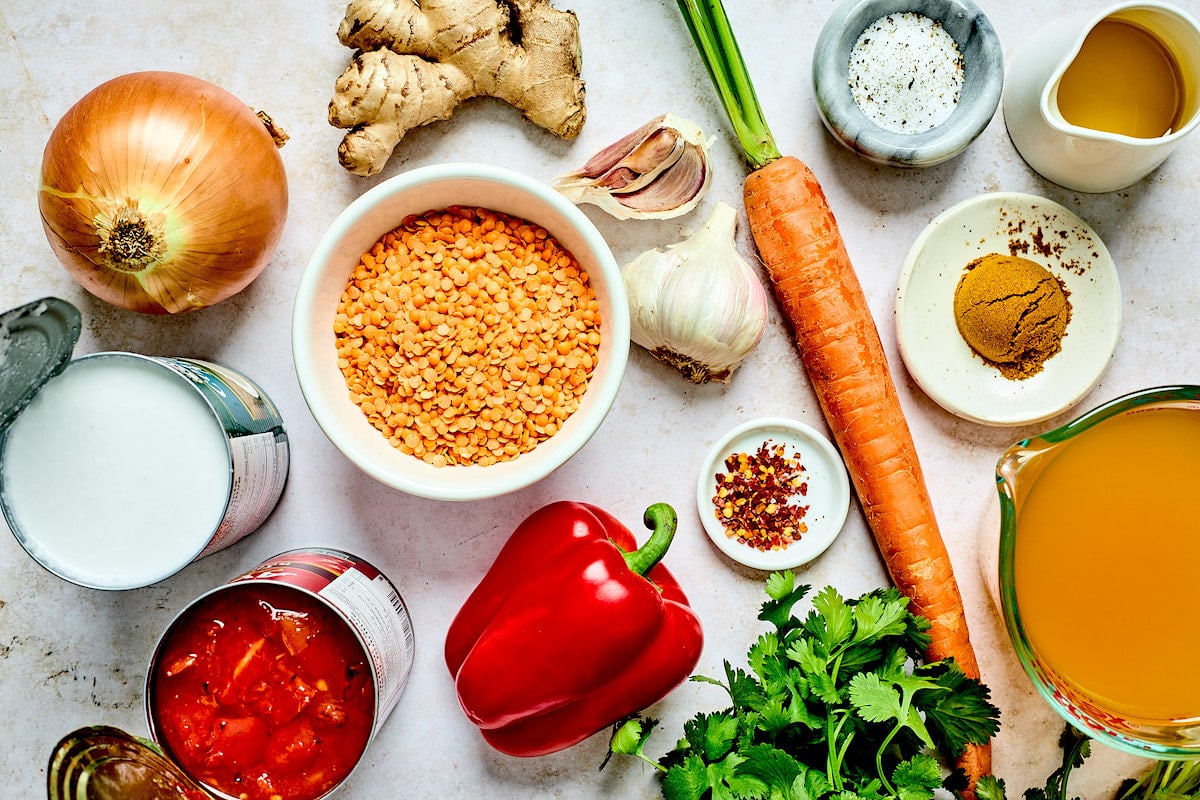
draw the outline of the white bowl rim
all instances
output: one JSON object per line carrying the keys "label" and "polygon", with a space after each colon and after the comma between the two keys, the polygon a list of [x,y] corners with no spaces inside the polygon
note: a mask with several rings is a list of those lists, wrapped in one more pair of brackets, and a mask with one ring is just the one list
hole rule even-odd
{"label": "white bowl rim", "polygon": [[[446,500],[479,500],[513,492],[539,481],[570,459],[594,434],[613,405],[622,382],[629,351],[629,324],[628,304],[619,267],[607,243],[590,219],[575,205],[547,184],[509,168],[470,162],[448,162],[417,167],[384,180],[353,200],[332,222],[315,247],[300,278],[293,309],[292,332],[293,362],[301,392],[320,429],[342,454],[364,472],[383,484],[423,498]],[[609,367],[601,378],[593,375],[587,390],[598,409],[590,424],[559,431],[539,448],[555,442],[555,457],[544,459],[540,470],[512,469],[505,479],[497,482],[492,474],[485,479],[453,487],[415,479],[389,471],[360,454],[345,435],[328,421],[334,414],[319,389],[319,378],[311,368],[318,355],[313,351],[309,323],[322,273],[317,266],[330,258],[339,242],[363,215],[387,198],[421,185],[457,179],[488,182],[511,186],[537,198],[566,219],[575,228],[594,254],[610,298]],[[483,470],[487,467],[453,466],[432,469]]]}

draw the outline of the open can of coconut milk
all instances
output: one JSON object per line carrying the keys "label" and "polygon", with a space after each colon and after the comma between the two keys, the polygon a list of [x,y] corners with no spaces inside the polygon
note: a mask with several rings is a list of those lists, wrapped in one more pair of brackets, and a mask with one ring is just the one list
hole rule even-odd
{"label": "open can of coconut milk", "polygon": [[147,356],[122,352],[97,353],[71,359],[81,328],[79,310],[58,298],[45,298],[0,315],[0,510],[18,542],[42,567],[67,580],[89,588],[117,590],[146,586],[167,578],[195,560],[237,542],[260,527],[278,503],[289,473],[289,443],[279,412],[264,391],[248,377],[228,367],[196,359]]}
{"label": "open can of coconut milk", "polygon": [[322,800],[342,786],[357,766],[402,694],[415,660],[413,624],[396,586],[367,560],[337,549],[305,548],[282,553],[195,599],[174,618],[160,638],[147,668],[145,701],[152,742],[105,725],[82,728],[64,736],[52,752],[47,771],[49,800],[117,800],[151,796],[165,800],[263,800]]}

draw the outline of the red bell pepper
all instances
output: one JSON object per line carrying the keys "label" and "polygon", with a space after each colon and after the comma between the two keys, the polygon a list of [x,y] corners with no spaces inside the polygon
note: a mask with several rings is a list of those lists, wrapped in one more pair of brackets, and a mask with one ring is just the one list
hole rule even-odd
{"label": "red bell pepper", "polygon": [[703,640],[700,623],[677,582],[659,562],[674,536],[677,515],[669,505],[657,503],[645,511],[644,522],[654,533],[640,550],[632,533],[610,513],[590,504],[562,501],[541,508],[521,523],[501,550],[494,563],[453,620],[446,639],[445,657],[464,711],[494,749],[514,756],[535,756],[562,750],[657,702],[689,676],[698,661]]}

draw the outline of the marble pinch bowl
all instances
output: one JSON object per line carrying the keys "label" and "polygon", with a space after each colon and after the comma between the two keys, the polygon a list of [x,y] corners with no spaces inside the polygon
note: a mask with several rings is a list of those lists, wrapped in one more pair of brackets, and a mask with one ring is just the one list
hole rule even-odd
{"label": "marble pinch bowl", "polygon": [[[996,112],[1002,92],[1004,74],[1003,51],[998,37],[989,20],[971,0],[843,0],[835,8],[818,37],[813,57],[812,78],[819,112],[826,127],[842,145],[870,161],[887,166],[913,168],[932,166],[959,155],[986,127]],[[863,31],[885,15],[915,12],[938,22],[954,40],[963,59],[964,80],[957,106],[947,120],[925,131],[910,134],[891,131],[877,125],[855,104],[849,84],[849,64],[853,47]]]}

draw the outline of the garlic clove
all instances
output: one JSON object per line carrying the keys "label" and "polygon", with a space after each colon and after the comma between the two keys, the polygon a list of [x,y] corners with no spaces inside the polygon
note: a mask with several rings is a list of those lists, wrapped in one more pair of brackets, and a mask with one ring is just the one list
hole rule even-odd
{"label": "garlic clove", "polygon": [[767,323],[768,299],[765,287],[754,268],[737,251],[735,239],[737,213],[725,203],[718,203],[704,226],[696,234],[665,248],[644,252],[621,269],[629,304],[632,340],[661,361],[674,367],[693,383],[728,382],[732,373],[760,342]]}
{"label": "garlic clove", "polygon": [[593,155],[580,170],[556,177],[551,185],[575,204],[595,204],[616,218],[668,219],[687,213],[699,203],[712,180],[708,152],[714,137],[706,137],[696,124],[668,112],[653,120]]}
{"label": "garlic clove", "polygon": [[643,212],[648,216],[654,214],[663,207],[669,207],[675,198],[687,197],[691,199],[673,208],[671,216],[677,216],[688,212],[700,202],[711,180],[711,172],[707,161],[696,148],[690,147],[681,152],[677,160],[661,172],[653,182],[640,189],[620,193],[617,199],[622,205],[631,210]]}
{"label": "garlic clove", "polygon": [[620,161],[626,155],[648,136],[657,130],[664,119],[665,115],[657,118],[647,123],[640,128],[626,135],[616,142],[602,149],[592,156],[584,166],[575,172],[557,179],[576,178],[597,179],[617,165]]}
{"label": "garlic clove", "polygon": [[649,184],[664,170],[677,161],[687,144],[674,130],[661,128],[649,134],[614,166],[596,178],[594,185],[612,192],[628,192],[643,188]]}

